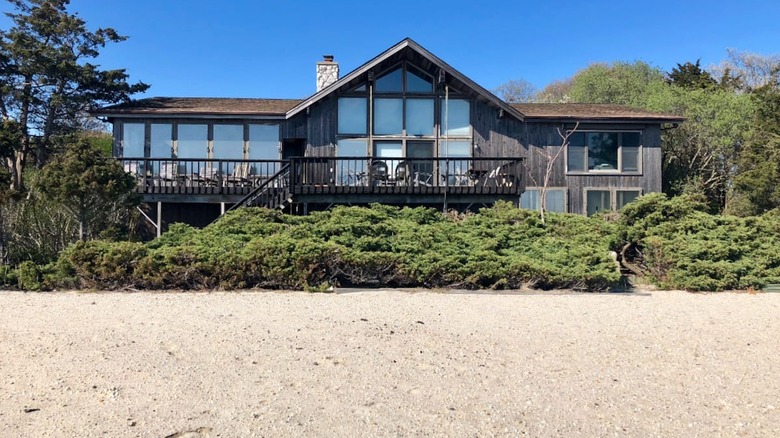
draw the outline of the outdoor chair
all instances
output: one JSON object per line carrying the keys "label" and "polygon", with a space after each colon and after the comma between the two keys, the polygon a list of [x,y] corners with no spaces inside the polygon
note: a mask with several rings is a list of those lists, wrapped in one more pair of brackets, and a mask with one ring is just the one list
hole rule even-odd
{"label": "outdoor chair", "polygon": [[383,161],[379,160],[372,160],[370,167],[370,176],[373,186],[386,186],[388,183],[388,168],[387,164]]}
{"label": "outdoor chair", "polygon": [[396,185],[403,186],[409,185],[411,173],[409,164],[405,161],[400,161],[397,165],[395,171],[395,181]]}
{"label": "outdoor chair", "polygon": [[235,165],[233,173],[226,178],[226,182],[230,184],[243,187],[252,185],[252,181],[250,179],[250,163],[241,162]]}
{"label": "outdoor chair", "polygon": [[177,185],[178,177],[178,171],[176,163],[170,161],[160,162],[159,174],[158,172],[156,180],[158,186],[173,186]]}

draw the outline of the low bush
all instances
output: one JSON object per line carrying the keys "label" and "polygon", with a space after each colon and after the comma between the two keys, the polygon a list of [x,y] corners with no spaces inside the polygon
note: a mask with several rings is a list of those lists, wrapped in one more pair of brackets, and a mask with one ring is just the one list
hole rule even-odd
{"label": "low bush", "polygon": [[780,282],[780,221],[776,212],[757,217],[741,218],[733,216],[708,214],[704,204],[695,199],[682,196],[670,199],[661,194],[645,196],[626,206],[620,220],[620,238],[625,242],[635,244],[643,255],[650,281],[663,288],[681,289],[697,291],[714,291],[732,289],[761,288],[767,284]]}
{"label": "low bush", "polygon": [[667,198],[659,193],[643,197],[625,207],[622,213],[591,216],[549,213],[543,225],[538,213],[515,208],[503,202],[474,214],[444,214],[427,208],[400,208],[377,205],[366,207],[340,207],[306,216],[292,216],[269,210],[250,208],[228,213],[225,217],[202,230],[176,223],[160,238],[148,243],[94,241],[77,243],[62,252],[56,263],[37,265],[30,263],[3,274],[3,284],[32,290],[71,287],[113,289],[128,287],[143,289],[213,289],[260,288],[323,290],[333,286],[414,286],[460,288],[575,288],[601,291],[620,281],[620,272],[609,252],[631,247],[640,257],[647,279],[660,287],[693,290],[713,290],[759,288],[768,283],[780,282],[780,214],[776,212],[750,218],[710,215],[704,204],[691,197]]}
{"label": "low bush", "polygon": [[201,230],[184,225],[174,225],[160,238],[147,244],[124,242],[93,241],[75,244],[63,253],[51,278],[77,279],[80,287],[113,289],[127,286],[137,288],[226,289],[256,287],[289,289],[322,290],[332,286],[408,286],[486,288],[514,288],[526,285],[543,288],[574,287],[601,289],[619,280],[619,274],[608,254],[612,226],[602,221],[571,215],[549,215],[547,227],[542,225],[536,213],[517,209],[508,204],[499,204],[475,214],[444,214],[427,208],[400,208],[377,205],[367,207],[341,207],[303,217],[290,216],[263,209],[242,209]]}

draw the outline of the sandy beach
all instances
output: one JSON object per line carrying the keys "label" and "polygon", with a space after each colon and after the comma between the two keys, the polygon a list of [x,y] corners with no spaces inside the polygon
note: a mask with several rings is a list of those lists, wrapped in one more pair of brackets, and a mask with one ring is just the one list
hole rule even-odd
{"label": "sandy beach", "polygon": [[652,292],[629,294],[520,293],[508,294],[382,291],[329,294],[258,292],[168,293],[0,293],[0,437],[152,437],[355,436],[624,436],[645,437],[780,436],[780,294]]}

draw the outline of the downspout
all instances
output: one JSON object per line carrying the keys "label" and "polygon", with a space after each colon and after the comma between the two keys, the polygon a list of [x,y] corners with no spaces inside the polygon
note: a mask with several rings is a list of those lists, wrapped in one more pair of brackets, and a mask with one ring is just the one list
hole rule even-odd
{"label": "downspout", "polygon": [[[369,112],[369,123],[368,144],[368,148],[367,155],[373,159],[373,81],[369,81],[369,100],[368,104]],[[369,168],[371,159],[369,161]]]}
{"label": "downspout", "polygon": [[448,120],[449,98],[449,86],[445,84],[445,115],[444,126],[445,130],[444,134],[445,154],[445,185],[444,200],[443,209],[445,214],[448,206],[447,199],[447,195],[449,183],[449,156],[448,133]]}

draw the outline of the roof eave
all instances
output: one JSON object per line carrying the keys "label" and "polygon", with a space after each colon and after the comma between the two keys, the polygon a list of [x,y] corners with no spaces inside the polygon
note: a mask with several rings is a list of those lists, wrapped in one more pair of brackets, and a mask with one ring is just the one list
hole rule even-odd
{"label": "roof eave", "polygon": [[588,117],[566,116],[557,115],[555,116],[526,116],[526,121],[532,122],[535,121],[555,121],[578,122],[587,123],[592,122],[605,123],[603,122],[618,123],[681,123],[685,121],[685,118],[664,118],[642,117]]}

